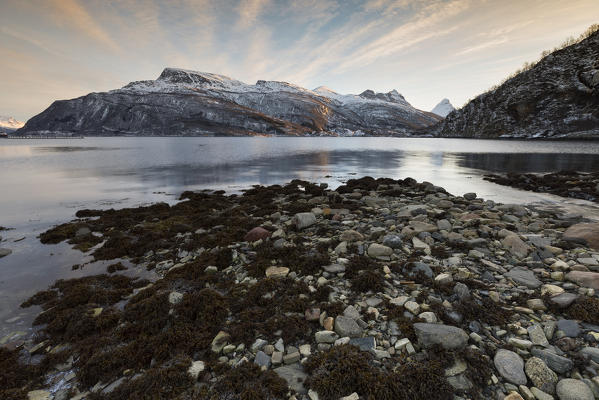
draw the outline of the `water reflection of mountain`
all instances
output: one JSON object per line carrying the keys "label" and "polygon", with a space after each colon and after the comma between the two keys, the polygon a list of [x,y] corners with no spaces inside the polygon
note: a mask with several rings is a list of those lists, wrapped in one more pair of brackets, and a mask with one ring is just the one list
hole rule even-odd
{"label": "water reflection of mountain", "polygon": [[349,174],[381,176],[400,167],[405,155],[400,151],[326,151],[285,154],[280,156],[266,156],[237,162],[233,162],[214,165],[207,165],[191,161],[186,163],[179,163],[165,166],[126,170],[122,169],[114,169],[110,171],[95,171],[101,174],[107,173],[113,175],[137,175],[142,182],[150,182],[154,185],[159,184],[176,187],[200,186],[214,184],[242,184],[246,182],[259,182],[263,184],[281,183],[296,178],[309,180],[321,178],[326,175],[345,175]]}
{"label": "water reflection of mountain", "polygon": [[457,164],[463,167],[495,172],[549,172],[563,170],[573,170],[589,172],[599,170],[599,156],[591,154],[553,153],[462,153],[456,155]]}

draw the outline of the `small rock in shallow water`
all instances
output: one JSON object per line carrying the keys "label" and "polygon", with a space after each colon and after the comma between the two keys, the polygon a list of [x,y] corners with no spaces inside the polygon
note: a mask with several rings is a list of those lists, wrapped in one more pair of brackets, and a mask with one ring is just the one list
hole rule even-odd
{"label": "small rock in shallow water", "polygon": [[5,248],[0,248],[0,258],[5,257],[11,254],[13,250]]}

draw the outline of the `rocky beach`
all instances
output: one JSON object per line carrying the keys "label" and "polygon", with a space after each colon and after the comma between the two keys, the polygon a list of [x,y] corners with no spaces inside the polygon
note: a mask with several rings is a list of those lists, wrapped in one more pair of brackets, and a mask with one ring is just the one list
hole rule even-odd
{"label": "rocky beach", "polygon": [[[115,210],[79,210],[76,220],[54,227],[40,236],[41,243],[67,242],[98,260],[110,260],[106,274],[60,281],[26,301],[22,307],[41,306],[36,322],[37,334],[29,339],[1,338],[0,395],[8,399],[335,399],[594,399],[599,397],[599,298],[599,224],[581,218],[524,205],[497,204],[468,193],[456,197],[427,181],[364,178],[351,180],[332,191],[324,185],[295,180],[283,186],[256,186],[240,195],[209,191],[183,193],[179,203]],[[135,271],[153,270],[158,278],[149,281],[131,277]]]}

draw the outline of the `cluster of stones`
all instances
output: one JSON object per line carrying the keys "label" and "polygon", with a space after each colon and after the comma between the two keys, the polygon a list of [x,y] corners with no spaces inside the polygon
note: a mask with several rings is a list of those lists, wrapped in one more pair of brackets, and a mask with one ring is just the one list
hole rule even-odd
{"label": "cluster of stones", "polygon": [[[356,189],[347,193],[327,191],[325,196],[305,196],[304,201],[314,206],[311,211],[292,215],[274,213],[263,225],[248,232],[245,242],[234,245],[237,265],[247,264],[251,250],[265,241],[272,241],[275,247],[292,246],[294,236],[301,234],[310,240],[313,247],[323,243],[339,243],[329,248],[332,264],[324,266],[318,274],[302,276],[284,265],[273,265],[264,272],[270,278],[289,277],[307,283],[312,290],[325,285],[332,289],[329,300],[344,303],[344,309],[341,315],[328,315],[316,307],[305,310],[306,321],[318,321],[321,330],[297,343],[285,343],[281,338],[273,342],[258,337],[250,347],[232,342],[224,330],[213,339],[212,348],[222,362],[235,366],[243,362],[252,362],[265,369],[272,369],[287,381],[295,399],[318,399],[318,393],[303,387],[307,376],[301,366],[310,355],[348,342],[373,355],[375,364],[387,367],[389,360],[417,359],[420,353],[440,346],[447,350],[462,350],[468,347],[493,355],[488,364],[495,371],[483,391],[498,399],[532,399],[590,400],[599,398],[599,326],[584,321],[565,319],[551,310],[564,309],[583,297],[596,298],[599,290],[599,252],[593,249],[599,238],[599,224],[583,222],[580,217],[564,215],[520,205],[504,205],[480,199],[473,193],[455,197],[428,182],[414,186],[380,184],[374,190]],[[355,292],[344,273],[354,255],[367,256],[378,263],[385,288],[381,291]],[[487,298],[512,315],[505,324],[493,325],[479,321],[465,321],[456,309],[458,304],[470,304]],[[467,375],[468,364],[457,358],[454,365],[444,372],[448,381],[457,391],[469,391],[474,385]],[[404,317],[412,321],[417,340],[410,340],[395,322],[386,315],[385,303],[403,308]],[[328,205],[331,198],[360,206],[350,209],[331,209]],[[196,360],[188,372],[195,377],[202,377],[205,366],[203,360]],[[183,260],[174,260],[157,268],[165,271],[192,259],[195,255],[186,253]],[[238,281],[257,281],[239,268],[235,268]],[[183,296],[173,291],[168,300],[175,305]],[[522,296],[527,299],[525,306],[511,301]],[[359,399],[359,393],[348,393],[346,399]],[[445,248],[448,254],[440,255],[434,250],[439,247]],[[450,284],[454,287],[450,294],[440,289]],[[322,226],[327,228],[327,235],[317,234]]]}

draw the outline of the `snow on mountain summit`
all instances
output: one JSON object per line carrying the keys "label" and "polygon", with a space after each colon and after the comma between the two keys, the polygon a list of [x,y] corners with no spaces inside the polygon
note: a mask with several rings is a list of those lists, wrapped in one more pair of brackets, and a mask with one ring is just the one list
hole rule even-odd
{"label": "snow on mountain summit", "polygon": [[412,107],[399,92],[377,93],[369,89],[359,94],[340,94],[324,86],[311,90],[283,81],[258,80],[255,84],[248,84],[223,75],[175,68],[165,68],[156,80],[133,81],[121,88],[101,93],[91,93],[76,99],[55,101],[47,110],[29,120],[19,133],[46,132],[64,132],[89,135],[228,135],[268,134],[273,135],[412,135],[438,122],[440,118]]}
{"label": "snow on mountain summit", "polygon": [[19,121],[9,116],[1,116],[0,114],[0,130],[7,130],[12,131],[20,128],[24,126],[24,122]]}
{"label": "snow on mountain summit", "polygon": [[447,98],[445,98],[433,108],[431,112],[444,118],[450,113],[455,110],[455,108],[450,102]]}

